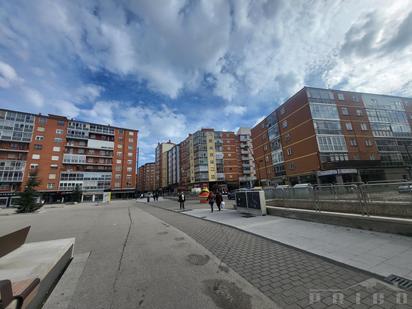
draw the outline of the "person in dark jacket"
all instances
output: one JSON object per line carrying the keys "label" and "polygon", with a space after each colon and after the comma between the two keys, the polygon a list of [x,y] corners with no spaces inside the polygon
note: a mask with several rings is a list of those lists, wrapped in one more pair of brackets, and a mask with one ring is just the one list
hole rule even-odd
{"label": "person in dark jacket", "polygon": [[213,207],[215,200],[215,196],[213,192],[214,191],[210,191],[207,199],[211,208],[211,212],[213,213]]}
{"label": "person in dark jacket", "polygon": [[183,192],[180,192],[178,199],[178,200],[180,204],[180,210],[184,210],[185,209],[184,204],[185,200],[185,196]]}
{"label": "person in dark jacket", "polygon": [[221,204],[223,200],[223,197],[220,192],[217,192],[215,198],[216,204],[218,208],[219,211],[221,211]]}

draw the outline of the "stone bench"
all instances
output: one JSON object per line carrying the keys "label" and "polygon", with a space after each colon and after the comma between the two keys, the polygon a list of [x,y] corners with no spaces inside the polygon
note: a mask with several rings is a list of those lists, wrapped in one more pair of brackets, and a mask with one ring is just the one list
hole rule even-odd
{"label": "stone bench", "polygon": [[40,242],[24,243],[30,227],[27,227],[18,231],[0,237],[0,296],[1,294],[0,308],[38,308],[44,302],[46,297],[50,292],[73,257],[74,238],[45,241]]}

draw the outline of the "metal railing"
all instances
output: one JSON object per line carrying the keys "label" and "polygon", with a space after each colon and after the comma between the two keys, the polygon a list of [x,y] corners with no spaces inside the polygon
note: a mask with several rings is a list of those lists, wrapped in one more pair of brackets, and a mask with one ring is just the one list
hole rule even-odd
{"label": "metal railing", "polygon": [[412,182],[396,182],[386,183],[358,183],[338,185],[319,185],[296,187],[281,186],[265,188],[265,197],[269,206],[275,206],[306,209],[318,211],[326,211],[350,213],[356,213],[368,216],[372,214],[375,215],[407,217],[412,217]]}

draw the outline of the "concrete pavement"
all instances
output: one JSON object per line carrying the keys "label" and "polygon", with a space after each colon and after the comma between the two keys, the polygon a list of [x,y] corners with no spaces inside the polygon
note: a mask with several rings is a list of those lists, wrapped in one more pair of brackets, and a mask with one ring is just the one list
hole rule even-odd
{"label": "concrete pavement", "polygon": [[184,233],[141,210],[136,207],[136,201],[116,201],[104,206],[82,205],[72,205],[65,207],[49,208],[37,214],[12,215],[0,217],[0,235],[31,223],[32,227],[28,241],[36,241],[72,237],[76,237],[75,254],[89,255],[81,269],[81,275],[72,276],[72,281],[66,279],[66,288],[60,289],[66,295],[72,295],[69,300],[62,295],[63,301],[59,303],[58,295],[53,295],[60,308],[217,308],[276,308],[275,304],[259,290],[218,260],[215,256]]}
{"label": "concrete pavement", "polygon": [[412,238],[394,234],[381,233],[345,227],[272,216],[260,216],[248,218],[236,211],[226,209],[222,212],[213,214],[206,208],[185,212],[189,215],[229,225],[303,250],[358,268],[371,272],[384,277],[394,274],[412,280]]}
{"label": "concrete pavement", "polygon": [[[309,253],[224,225],[186,215],[192,211],[182,213],[178,211],[167,210],[161,209],[167,204],[172,207],[169,201],[163,203],[139,204],[140,208],[181,230],[210,251],[235,271],[283,308],[381,308],[378,304],[382,305],[386,308],[410,308],[410,303],[401,303],[399,295],[403,295],[410,300],[412,296],[411,294],[385,282],[379,277],[369,273],[327,260]],[[377,302],[376,297],[380,297],[381,293],[384,300]],[[215,212],[217,216],[222,214]]]}

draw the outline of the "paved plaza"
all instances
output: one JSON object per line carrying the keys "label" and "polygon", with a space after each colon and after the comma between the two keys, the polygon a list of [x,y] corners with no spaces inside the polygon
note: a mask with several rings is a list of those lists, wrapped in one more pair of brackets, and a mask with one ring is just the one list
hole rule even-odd
{"label": "paved plaza", "polygon": [[[206,206],[187,202],[188,211],[181,213],[174,211],[178,202],[168,200],[146,203],[129,200],[112,202],[108,205],[71,205],[55,208],[46,208],[37,214],[0,216],[0,235],[28,224],[33,226],[28,241],[36,241],[72,237],[76,237],[75,260],[83,266],[77,276],[71,275],[71,285],[56,288],[68,297],[57,306],[47,308],[289,308],[410,308],[410,304],[403,304],[407,296],[411,302],[412,295],[392,285],[384,283],[380,277],[303,251],[226,225],[187,215]],[[59,303],[59,297],[52,293],[53,304]]]}

